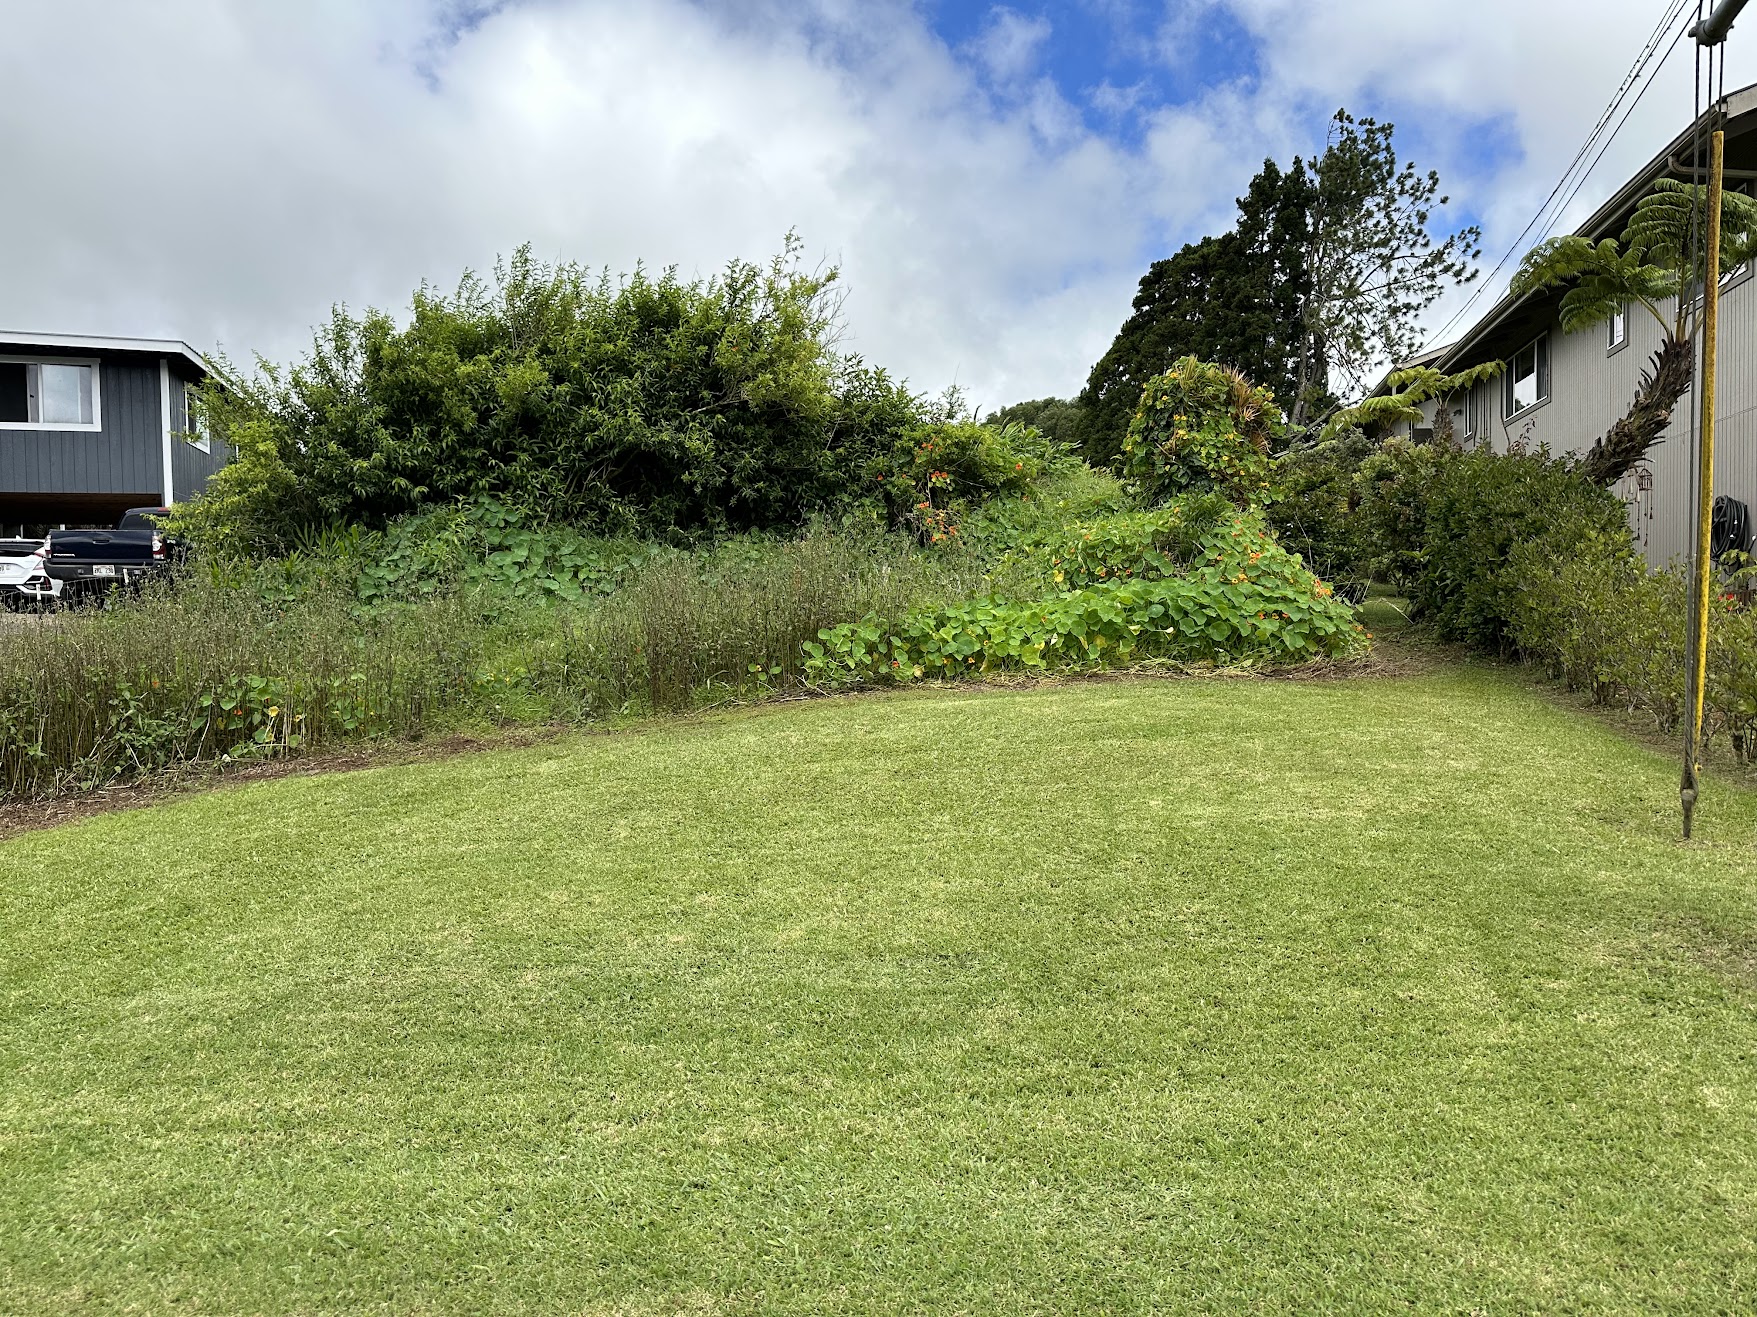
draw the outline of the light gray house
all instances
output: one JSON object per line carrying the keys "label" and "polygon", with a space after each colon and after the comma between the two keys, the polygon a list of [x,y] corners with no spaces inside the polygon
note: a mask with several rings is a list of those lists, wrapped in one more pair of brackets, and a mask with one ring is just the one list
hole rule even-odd
{"label": "light gray house", "polygon": [[229,456],[223,443],[190,423],[189,391],[211,373],[203,357],[183,341],[0,332],[0,534],[37,534],[53,526],[110,525],[130,506],[167,506],[198,493]]}
{"label": "light gray house", "polygon": [[[1525,297],[1506,296],[1454,342],[1416,360],[1449,374],[1492,359],[1507,363],[1503,376],[1450,399],[1455,438],[1505,451],[1510,445],[1545,446],[1553,453],[1582,453],[1625,413],[1664,335],[1657,321],[1638,305],[1610,324],[1573,334],[1563,333],[1558,320],[1559,290]],[[1757,511],[1757,284],[1748,265],[1723,277],[1717,374],[1716,489]],[[1645,466],[1619,483],[1636,540],[1648,562],[1659,566],[1688,555],[1693,534],[1691,428],[1697,405],[1693,391],[1680,400],[1662,442],[1650,450]],[[1693,130],[1686,129],[1606,202],[1577,232],[1594,240],[1621,235],[1637,200],[1662,176],[1689,181]],[[1719,105],[1726,133],[1726,187],[1749,193],[1757,176],[1757,85],[1729,94]],[[1432,428],[1435,404],[1428,403],[1424,427]]]}

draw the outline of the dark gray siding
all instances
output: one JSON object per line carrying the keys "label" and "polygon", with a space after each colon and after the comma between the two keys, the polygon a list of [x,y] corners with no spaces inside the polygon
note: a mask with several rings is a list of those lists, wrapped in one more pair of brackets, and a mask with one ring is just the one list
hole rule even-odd
{"label": "dark gray siding", "polygon": [[[162,489],[162,449],[158,358],[136,354],[99,356],[98,388],[101,430],[95,432],[0,429],[0,493],[39,494],[142,493]],[[36,351],[18,354],[44,359],[60,356],[91,358],[92,353]]]}
{"label": "dark gray siding", "polygon": [[210,451],[206,453],[178,437],[187,431],[188,423],[185,389],[190,382],[189,373],[179,373],[178,363],[174,361],[169,364],[171,379],[171,426],[173,433],[172,453],[174,500],[180,502],[198,495],[205,486],[208,478],[229,460],[226,445],[217,438],[210,439]]}

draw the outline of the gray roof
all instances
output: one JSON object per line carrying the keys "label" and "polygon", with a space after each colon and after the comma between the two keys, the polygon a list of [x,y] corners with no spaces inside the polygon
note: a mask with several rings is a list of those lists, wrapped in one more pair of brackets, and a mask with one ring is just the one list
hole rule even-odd
{"label": "gray roof", "polygon": [[75,335],[18,331],[0,331],[0,351],[9,348],[50,348],[83,350],[91,352],[135,352],[180,357],[203,375],[217,373],[202,354],[182,340],[89,335]]}

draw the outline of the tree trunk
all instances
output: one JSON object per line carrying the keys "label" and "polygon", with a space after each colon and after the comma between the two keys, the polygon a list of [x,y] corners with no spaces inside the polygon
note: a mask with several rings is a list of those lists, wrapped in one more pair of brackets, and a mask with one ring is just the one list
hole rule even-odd
{"label": "tree trunk", "polygon": [[1580,473],[1598,485],[1608,487],[1632,470],[1658,441],[1671,420],[1674,406],[1691,385],[1695,361],[1691,339],[1668,338],[1644,373],[1629,411],[1596,442],[1579,464]]}

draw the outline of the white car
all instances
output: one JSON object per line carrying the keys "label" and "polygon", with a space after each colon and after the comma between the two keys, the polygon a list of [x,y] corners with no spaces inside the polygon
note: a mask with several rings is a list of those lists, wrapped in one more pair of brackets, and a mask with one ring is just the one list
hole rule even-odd
{"label": "white car", "polygon": [[0,606],[11,609],[47,606],[57,600],[62,591],[62,582],[49,576],[45,570],[46,542],[34,540],[0,540]]}

